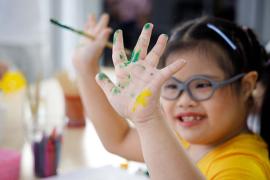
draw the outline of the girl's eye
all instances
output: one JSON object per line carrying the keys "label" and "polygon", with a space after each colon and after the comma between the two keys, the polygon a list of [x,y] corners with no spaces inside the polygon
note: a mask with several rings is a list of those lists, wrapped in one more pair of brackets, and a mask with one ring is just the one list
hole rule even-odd
{"label": "girl's eye", "polygon": [[211,87],[211,83],[200,83],[195,86],[198,88],[202,88]]}
{"label": "girl's eye", "polygon": [[176,84],[167,84],[165,87],[165,88],[170,89],[177,89],[178,88]]}
{"label": "girl's eye", "polygon": [[192,83],[193,85],[192,86],[197,89],[206,88],[212,87],[212,86],[211,82],[210,82],[206,80],[198,80],[200,81],[196,81]]}

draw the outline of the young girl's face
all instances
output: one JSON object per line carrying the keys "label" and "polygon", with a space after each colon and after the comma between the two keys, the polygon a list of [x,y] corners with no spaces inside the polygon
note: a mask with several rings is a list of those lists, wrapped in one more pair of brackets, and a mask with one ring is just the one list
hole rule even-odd
{"label": "young girl's face", "polygon": [[[196,101],[190,98],[190,97],[186,91],[181,94],[176,100],[169,100],[161,98],[162,105],[166,118],[173,127],[179,134],[181,137],[192,144],[218,144],[235,135],[245,128],[245,107],[243,98],[241,98],[241,94],[236,92],[236,90],[230,85],[217,89],[210,99],[202,101]],[[174,75],[174,77],[182,82],[188,80],[196,75],[201,75],[206,76],[218,82],[226,79],[224,73],[213,58],[195,51],[187,51],[189,52],[174,53],[169,56],[167,60],[167,65],[177,60],[184,59],[188,62],[183,68]]]}

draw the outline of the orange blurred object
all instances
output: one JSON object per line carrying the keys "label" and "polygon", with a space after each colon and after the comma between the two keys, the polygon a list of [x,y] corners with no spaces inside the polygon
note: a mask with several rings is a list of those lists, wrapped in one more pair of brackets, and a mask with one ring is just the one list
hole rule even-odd
{"label": "orange blurred object", "polygon": [[81,127],[85,126],[85,119],[83,107],[81,99],[79,95],[65,95],[65,101],[66,115],[68,119],[68,127]]}

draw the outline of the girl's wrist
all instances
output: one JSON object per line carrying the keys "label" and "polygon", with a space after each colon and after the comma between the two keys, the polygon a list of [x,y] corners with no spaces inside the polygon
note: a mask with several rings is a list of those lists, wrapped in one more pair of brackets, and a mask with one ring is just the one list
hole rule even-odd
{"label": "girl's wrist", "polygon": [[96,77],[95,76],[100,70],[99,64],[97,63],[92,63],[90,64],[86,64],[74,65],[75,70],[77,75],[81,77],[90,76]]}
{"label": "girl's wrist", "polygon": [[151,117],[134,119],[134,121],[133,121],[135,125],[138,130],[138,131],[149,128],[149,127],[153,127],[153,125],[161,123],[164,123],[164,119],[161,113],[157,113],[151,116]]}

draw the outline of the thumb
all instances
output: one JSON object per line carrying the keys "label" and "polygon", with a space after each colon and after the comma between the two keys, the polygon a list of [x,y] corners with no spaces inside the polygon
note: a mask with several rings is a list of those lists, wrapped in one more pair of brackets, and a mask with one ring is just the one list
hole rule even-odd
{"label": "thumb", "polygon": [[113,83],[108,77],[105,73],[101,72],[99,72],[96,76],[96,78],[95,76],[96,81],[103,91],[107,97],[108,98],[112,90],[115,86]]}

